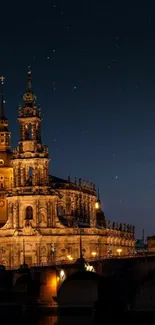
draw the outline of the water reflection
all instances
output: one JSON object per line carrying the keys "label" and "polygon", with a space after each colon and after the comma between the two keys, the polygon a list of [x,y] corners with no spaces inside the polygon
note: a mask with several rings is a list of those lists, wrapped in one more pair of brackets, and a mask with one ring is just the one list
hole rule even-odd
{"label": "water reflection", "polygon": [[43,316],[45,317],[41,317],[37,322],[36,325],[70,325],[94,325],[93,318],[89,316]]}
{"label": "water reflection", "polygon": [[44,316],[40,318],[36,323],[36,325],[56,325],[58,320],[58,317],[56,316]]}
{"label": "water reflection", "polygon": [[[115,322],[108,321],[108,319],[104,320],[98,319],[95,321],[93,317],[89,316],[42,316],[44,317],[40,317],[39,320],[33,321],[33,325],[95,325],[110,324],[110,325],[115,323],[121,325],[121,324],[126,325],[134,325],[138,323],[138,324],[142,324],[144,322],[137,322],[136,318],[133,318],[132,320],[127,317],[123,321],[120,319],[119,318],[117,323],[117,321]],[[151,321],[147,322],[148,325],[155,325],[155,322]],[[27,324],[27,325],[31,325],[29,321]]]}

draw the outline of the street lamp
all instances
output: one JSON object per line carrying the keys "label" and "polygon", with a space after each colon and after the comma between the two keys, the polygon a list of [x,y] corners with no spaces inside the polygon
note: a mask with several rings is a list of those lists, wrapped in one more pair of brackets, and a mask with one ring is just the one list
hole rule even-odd
{"label": "street lamp", "polygon": [[56,247],[55,243],[51,243],[51,249],[52,259],[52,263],[56,263],[56,253],[55,255],[56,251],[56,249],[55,245]]}
{"label": "street lamp", "polygon": [[73,257],[71,255],[67,255],[67,259],[71,261],[73,260]]}
{"label": "street lamp", "polygon": [[119,255],[122,253],[122,249],[120,248],[119,249],[118,247],[117,252]]}
{"label": "street lamp", "polygon": [[96,251],[94,251],[90,254],[94,257],[97,255]]}
{"label": "street lamp", "polygon": [[95,208],[96,210],[99,209],[100,205],[98,201],[96,201],[95,204]]}

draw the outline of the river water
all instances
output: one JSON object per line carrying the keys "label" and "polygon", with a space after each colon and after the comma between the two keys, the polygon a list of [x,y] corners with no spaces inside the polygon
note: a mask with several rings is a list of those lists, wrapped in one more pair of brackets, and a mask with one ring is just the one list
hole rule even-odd
{"label": "river water", "polygon": [[59,317],[55,316],[44,316],[37,320],[35,325],[92,325],[94,324],[94,320],[93,317],[85,316],[63,316]]}
{"label": "river water", "polygon": [[105,318],[102,314],[98,319],[94,319],[94,317],[88,316],[83,316],[77,315],[79,316],[74,315],[76,316],[40,316],[39,318],[32,321],[32,319],[26,320],[26,322],[21,322],[28,325],[32,324],[35,325],[104,325],[108,324],[113,325],[117,325],[121,324],[126,325],[137,325],[141,324],[154,325],[155,321],[151,320],[149,320],[146,316],[146,322],[144,319],[138,322],[136,318],[135,318],[131,320],[129,319],[122,319],[124,320],[114,318],[112,322],[109,317],[109,320],[106,314]]}

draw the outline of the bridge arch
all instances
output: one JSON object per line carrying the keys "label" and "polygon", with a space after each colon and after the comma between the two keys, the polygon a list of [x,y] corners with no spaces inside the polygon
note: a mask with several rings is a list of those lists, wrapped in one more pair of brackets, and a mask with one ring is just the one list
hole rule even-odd
{"label": "bridge arch", "polygon": [[68,276],[61,285],[58,291],[57,296],[57,301],[59,306],[61,307],[65,306],[76,307],[90,307],[94,305],[95,301],[97,301],[98,297],[98,289],[101,278],[101,276],[94,272],[86,271],[78,271]]}

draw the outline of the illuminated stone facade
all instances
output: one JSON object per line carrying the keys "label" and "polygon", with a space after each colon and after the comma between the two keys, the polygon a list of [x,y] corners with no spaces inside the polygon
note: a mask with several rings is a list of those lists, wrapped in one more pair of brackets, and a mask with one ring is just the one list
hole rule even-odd
{"label": "illuminated stone facade", "polygon": [[152,236],[147,237],[147,251],[150,253],[155,253],[155,236],[154,235]]}
{"label": "illuminated stone facade", "polygon": [[11,159],[12,158],[11,147],[10,143],[11,135],[8,129],[8,121],[4,114],[4,109],[3,88],[3,82],[4,78],[2,76],[1,79],[1,103],[0,124],[0,227],[1,227],[6,223],[7,219],[7,212],[6,195],[7,191],[12,188],[13,182],[13,171]]}
{"label": "illuminated stone facade", "polygon": [[[92,184],[80,179],[75,179],[73,183],[69,177],[65,180],[49,175],[48,169],[50,160],[48,154],[48,150],[47,146],[43,146],[41,140],[41,111],[36,102],[36,97],[31,88],[31,74],[29,71],[27,89],[23,96],[23,104],[19,106],[18,117],[20,128],[20,137],[18,146],[13,152],[11,158],[10,143],[10,133],[5,133],[8,142],[0,152],[0,160],[3,156],[3,152],[8,152],[11,159],[7,167],[7,172],[8,184],[5,189],[5,193],[7,222],[0,230],[0,264],[4,264],[8,267],[16,267],[25,262],[30,265],[34,264],[59,263],[63,261],[72,261],[78,259],[80,255],[80,247],[82,247],[83,256],[87,259],[121,254],[126,255],[133,253],[135,241],[134,238],[134,227],[129,225],[123,225],[106,221],[104,214],[101,209],[101,202],[97,196],[95,186]],[[0,166],[0,174],[4,168]],[[13,171],[13,185],[12,182],[12,169]],[[2,132],[0,128],[0,137]],[[2,117],[0,126],[3,121]]]}

